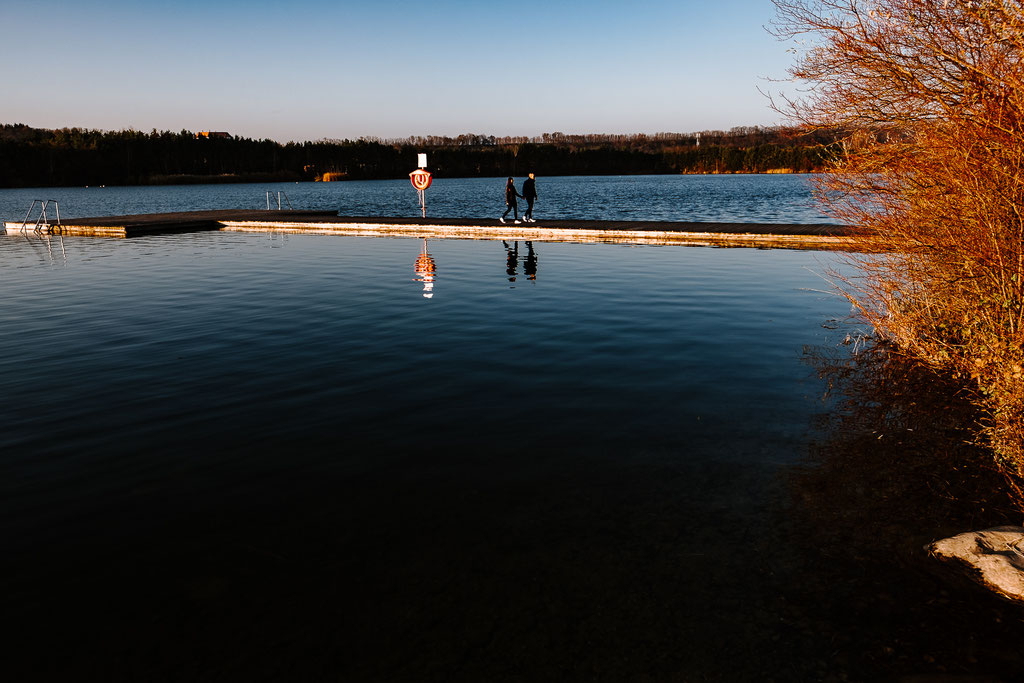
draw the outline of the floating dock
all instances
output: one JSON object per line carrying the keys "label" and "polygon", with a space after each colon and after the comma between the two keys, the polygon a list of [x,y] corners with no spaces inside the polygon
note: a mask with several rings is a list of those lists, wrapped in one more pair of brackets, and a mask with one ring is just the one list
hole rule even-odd
{"label": "floating dock", "polygon": [[[212,210],[199,211],[76,218],[64,218],[59,225],[50,222],[42,232],[74,236],[119,237],[130,237],[158,233],[218,230],[224,227],[224,220],[250,221],[260,217],[266,218],[271,212],[262,210]],[[335,211],[298,211],[284,210],[272,212],[278,219],[289,221],[300,221],[322,219],[338,215]],[[21,221],[6,221],[4,227],[8,234],[34,231],[31,221],[26,225]]]}
{"label": "floating dock", "polygon": [[[41,231],[53,234],[127,238],[161,233],[211,230],[470,239],[506,239],[550,241],[635,243],[649,244],[841,250],[851,248],[850,228],[833,224],[783,224],[594,220],[541,220],[531,223],[502,223],[497,219],[340,216],[329,211],[261,210],[217,210],[65,219],[58,225],[48,225]],[[31,224],[24,228],[21,221],[8,221],[4,224],[8,234],[34,233]]]}

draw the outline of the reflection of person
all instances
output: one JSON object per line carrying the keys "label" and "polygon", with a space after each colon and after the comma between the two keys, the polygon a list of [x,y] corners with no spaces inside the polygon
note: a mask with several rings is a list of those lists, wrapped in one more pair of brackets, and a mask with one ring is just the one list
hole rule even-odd
{"label": "reflection of person", "polygon": [[529,280],[536,281],[537,265],[537,257],[533,247],[532,241],[526,241],[526,245],[528,250],[524,263],[524,273]]}
{"label": "reflection of person", "polygon": [[513,212],[515,223],[519,225],[517,205],[517,197],[523,197],[517,191],[515,187],[513,178],[509,176],[505,189],[505,201],[507,207],[505,213],[498,219],[505,224],[505,218],[510,211]]}
{"label": "reflection of person", "polygon": [[529,222],[535,222],[533,215],[533,209],[534,203],[537,198],[534,173],[528,173],[528,179],[523,182],[522,191],[522,196],[527,202],[527,208],[524,214],[524,221]]}
{"label": "reflection of person", "polygon": [[421,252],[416,259],[414,267],[416,275],[420,276],[414,280],[424,282],[423,295],[426,298],[432,298],[433,294],[433,286],[436,275],[436,265],[433,259],[427,251],[427,242],[424,237]]}
{"label": "reflection of person", "polygon": [[509,277],[509,282],[515,282],[516,280],[518,263],[518,241],[515,240],[514,247],[510,247],[507,241],[502,240],[504,246],[506,250],[506,273]]}

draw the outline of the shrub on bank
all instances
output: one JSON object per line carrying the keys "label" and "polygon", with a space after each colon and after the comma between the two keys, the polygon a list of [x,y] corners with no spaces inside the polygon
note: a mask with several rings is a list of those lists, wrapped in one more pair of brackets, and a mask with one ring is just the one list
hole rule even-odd
{"label": "shrub on bank", "polygon": [[854,130],[844,142],[846,153],[834,160],[818,190],[833,215],[860,228],[860,254],[852,257],[862,275],[842,280],[844,292],[866,319],[903,352],[959,380],[984,412],[982,435],[993,448],[997,462],[1024,505],[1024,287],[1024,5],[990,0],[968,3],[933,0],[775,0],[780,13],[776,31],[781,37],[812,36],[790,74],[812,86],[807,97],[781,100],[776,103],[808,127]]}

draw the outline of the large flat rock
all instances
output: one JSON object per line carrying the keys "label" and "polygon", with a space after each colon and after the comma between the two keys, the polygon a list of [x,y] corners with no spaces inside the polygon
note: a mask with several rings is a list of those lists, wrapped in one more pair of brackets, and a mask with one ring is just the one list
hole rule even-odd
{"label": "large flat rock", "polygon": [[1024,527],[1012,526],[1001,526],[985,530],[969,532],[934,542],[927,549],[934,555],[944,560],[958,564],[969,572],[972,578],[990,590],[1008,599],[1024,603]]}

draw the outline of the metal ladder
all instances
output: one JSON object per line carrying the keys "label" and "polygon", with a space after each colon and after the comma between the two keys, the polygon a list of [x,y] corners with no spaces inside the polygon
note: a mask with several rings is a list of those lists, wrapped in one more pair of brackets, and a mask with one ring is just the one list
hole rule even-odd
{"label": "metal ladder", "polygon": [[[46,200],[36,199],[32,203],[20,228],[23,233],[29,228],[31,215],[37,204],[40,206],[39,214],[34,222],[31,226],[34,232],[39,233],[47,233],[54,232],[54,227],[58,233],[61,229],[59,209],[59,205],[57,201],[52,199]],[[52,204],[55,212],[56,223],[51,225],[47,216],[47,210],[50,204]]]}
{"label": "metal ladder", "polygon": [[[294,210],[286,193],[278,190],[276,199],[277,201],[277,210],[282,210],[282,196],[290,209]],[[271,209],[271,202],[273,191],[267,189],[266,194],[267,211]]]}

